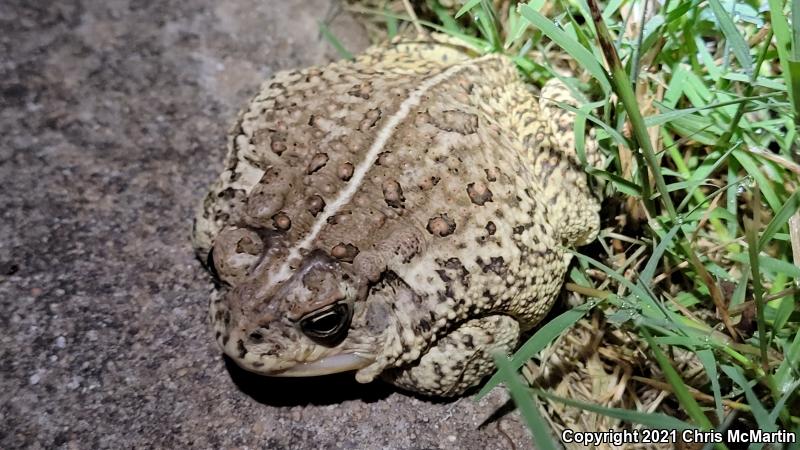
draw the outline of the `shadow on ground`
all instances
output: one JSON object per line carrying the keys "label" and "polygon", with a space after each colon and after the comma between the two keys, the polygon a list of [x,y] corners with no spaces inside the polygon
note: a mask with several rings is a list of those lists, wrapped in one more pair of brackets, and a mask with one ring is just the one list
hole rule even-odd
{"label": "shadow on ground", "polygon": [[370,403],[386,398],[395,391],[393,387],[385,383],[378,381],[366,384],[361,384],[356,381],[352,372],[348,372],[318,377],[296,378],[290,377],[269,377],[259,375],[241,368],[232,361],[229,357],[225,356],[225,366],[229,373],[233,382],[241,391],[260,403],[273,406],[293,406],[338,404],[350,400],[359,400]]}

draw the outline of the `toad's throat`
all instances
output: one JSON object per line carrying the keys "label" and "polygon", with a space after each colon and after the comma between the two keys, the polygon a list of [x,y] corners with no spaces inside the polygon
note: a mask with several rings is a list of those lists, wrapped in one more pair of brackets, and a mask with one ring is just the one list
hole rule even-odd
{"label": "toad's throat", "polygon": [[352,354],[339,354],[326,357],[316,361],[307,363],[301,363],[287,369],[268,374],[269,376],[278,377],[300,377],[319,376],[360,369],[369,365],[375,361],[371,359]]}

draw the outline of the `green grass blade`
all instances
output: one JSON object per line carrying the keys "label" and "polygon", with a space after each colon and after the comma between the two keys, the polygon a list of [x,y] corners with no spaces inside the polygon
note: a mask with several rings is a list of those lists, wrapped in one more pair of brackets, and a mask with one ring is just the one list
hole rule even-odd
{"label": "green grass blade", "polygon": [[[795,99],[800,96],[800,92],[796,92],[795,85],[797,81],[792,78],[792,69],[789,62],[792,61],[792,32],[789,26],[786,16],[783,11],[783,2],[780,0],[768,0],[771,21],[777,43],[776,47],[777,49],[782,70],[789,94],[789,99]],[[795,115],[800,107],[800,102],[794,101]],[[795,24],[797,27],[799,21],[795,18]]]}
{"label": "green grass blade", "polygon": [[783,329],[786,324],[790,319],[795,307],[794,297],[788,296],[778,300],[780,303],[773,319],[773,324],[772,326],[773,334],[769,337],[774,338],[774,334]]}
{"label": "green grass blade", "polygon": [[522,19],[515,8],[509,8],[508,16],[506,24],[508,30],[503,47],[505,50],[509,50],[514,45],[519,42],[524,32],[527,30],[528,22]]}
{"label": "green grass blade", "polygon": [[741,278],[738,283],[731,297],[730,306],[731,307],[738,305],[743,303],[746,296],[748,285],[749,278],[750,274],[749,263],[740,269],[742,270]]}
{"label": "green grass blade", "polygon": [[[451,15],[450,11],[441,6],[441,4],[436,0],[429,0],[427,3],[434,12],[444,28],[450,32],[463,34],[467,33],[455,19]],[[420,21],[420,24],[425,24],[424,21]],[[410,21],[410,17],[404,20]]]}
{"label": "green grass blade", "polygon": [[320,21],[318,25],[320,32],[325,39],[330,43],[337,52],[341,58],[348,60],[353,60],[354,58],[353,54],[347,50],[324,22]]}
{"label": "green grass blade", "polygon": [[794,381],[794,383],[790,385],[784,390],[782,395],[776,403],[774,408],[769,414],[769,421],[775,423],[783,411],[786,403],[792,396],[796,394],[800,385],[800,379]]}
{"label": "green grass blade", "polygon": [[[398,32],[398,22],[397,18],[386,15],[385,18],[387,29],[387,36],[390,40],[397,36]],[[389,10],[384,10],[387,12]]]}
{"label": "green grass blade", "polygon": [[469,12],[479,4],[480,4],[481,0],[469,0],[459,9],[455,16],[456,19],[460,18],[460,17]]}
{"label": "green grass blade", "polygon": [[713,428],[711,423],[695,400],[691,395],[688,388],[678,373],[672,366],[670,361],[654,341],[647,329],[641,328],[642,335],[648,342],[650,348],[665,377],[671,386],[679,402],[689,416],[697,424],[703,429],[708,430]]}
{"label": "green grass blade", "polygon": [[794,381],[793,377],[800,377],[798,373],[800,362],[800,333],[796,333],[792,342],[784,345],[784,359],[780,364],[778,368],[775,372],[774,378],[779,390],[781,393],[792,392],[789,387]]}
{"label": "green grass blade", "polygon": [[[763,254],[758,254],[758,262],[762,273],[782,273],[791,278],[796,278],[800,279],[800,268],[790,262],[784,260],[780,260],[762,253]],[[744,253],[729,255],[731,260],[740,262],[744,264],[750,264],[750,257]]]}
{"label": "green grass blade", "polygon": [[575,255],[578,259],[591,265],[597,268],[616,281],[628,289],[636,298],[643,314],[648,317],[657,318],[661,320],[668,319],[670,316],[652,297],[649,292],[637,283],[635,284],[616,271],[594,259],[585,255],[576,253]]}
{"label": "green grass blade", "polygon": [[751,155],[740,149],[733,151],[733,156],[756,182],[767,203],[771,208],[775,212],[779,211],[782,205],[773,187],[771,182],[760,169],[756,161]]}
{"label": "green grass blade", "polygon": [[630,142],[620,133],[615,129],[596,117],[590,114],[586,114],[586,112],[562,102],[555,102],[560,108],[565,109],[574,113],[579,116],[581,115],[585,115],[587,120],[600,127],[604,131],[619,145],[621,145],[627,148],[631,148]]}
{"label": "green grass blade", "polygon": [[675,110],[667,107],[664,105],[660,105],[662,109],[668,110],[665,112],[649,116],[645,118],[645,123],[648,127],[662,125],[678,119],[682,117],[703,111],[712,110],[728,106],[735,105],[757,100],[764,100],[782,95],[780,93],[767,93],[761,95],[737,98],[729,101],[719,102],[705,105],[701,107],[695,107]]}
{"label": "green grass blade", "polygon": [[526,5],[521,5],[519,10],[523,17],[533,26],[541,30],[545,35],[568,53],[599,82],[604,92],[609,93],[611,88],[606,72],[591,52],[581,45],[564,31],[558,28],[548,19],[533,9]]}
{"label": "green grass blade", "polygon": [[[759,268],[758,253],[759,253],[757,233],[757,228],[758,224],[745,218],[745,229],[748,246],[748,251],[750,263],[753,292],[756,307],[757,319],[758,339],[761,355],[761,363],[765,373],[768,369],[767,345],[766,326],[764,312],[763,290]],[[758,201],[758,195],[756,195],[756,201]],[[754,207],[760,208],[760,204]]]}
{"label": "green grass blade", "polygon": [[722,6],[718,0],[708,0],[711,8],[719,23],[721,29],[733,51],[733,52],[743,69],[748,73],[752,72],[753,62],[747,43],[736,27],[731,18]]}
{"label": "green grass blade", "polygon": [[673,240],[682,225],[680,222],[674,225],[661,240],[653,252],[647,264],[640,274],[639,279],[644,285],[650,285],[655,273],[656,268],[668,246]]}
{"label": "green grass blade", "polygon": [[710,381],[715,402],[715,408],[718,420],[722,421],[724,416],[723,405],[716,360],[712,351],[705,348],[704,350],[700,350],[696,353],[703,366]]}
{"label": "green grass blade", "polygon": [[758,241],[758,250],[761,251],[772,239],[774,235],[788,224],[790,217],[800,209],[800,191],[795,191],[778,211],[768,225]]}
{"label": "green grass blade", "polygon": [[555,450],[558,448],[553,439],[552,433],[549,427],[539,412],[538,408],[535,403],[535,399],[530,393],[530,389],[523,385],[511,363],[505,355],[495,353],[494,358],[500,375],[510,394],[526,423],[532,435],[535,446],[535,448],[543,450]]}
{"label": "green grass blade", "polygon": [[485,0],[481,0],[480,3],[481,7],[479,11],[473,13],[479,29],[480,29],[483,36],[490,44],[492,52],[502,51],[500,33],[496,13],[493,4]]}
{"label": "green grass blade", "polygon": [[[596,0],[588,0],[589,7],[597,32],[597,40],[602,49],[606,61],[610,69],[610,81],[613,86],[614,92],[618,95],[630,122],[635,141],[638,145],[637,151],[641,149],[641,155],[652,173],[657,190],[661,195],[660,199],[669,216],[673,221],[678,217],[672,200],[668,193],[659,162],[650,139],[633,87],[628,80],[629,75],[625,71],[613,42],[609,31],[602,17]],[[649,179],[647,170],[640,170],[641,186],[645,189],[649,189]],[[644,199],[645,207],[651,215],[656,216],[655,208],[650,200],[649,195],[645,194]]]}
{"label": "green grass blade", "polygon": [[610,172],[596,169],[590,169],[588,172],[592,175],[611,182],[618,191],[630,196],[640,198],[641,196],[641,189],[638,185],[615,174]]}
{"label": "green grass blade", "polygon": [[740,368],[735,366],[725,365],[721,366],[722,371],[744,391],[747,402],[756,421],[760,429],[764,431],[776,431],[777,427],[774,421],[770,419],[769,414],[751,387],[750,383],[744,376]]}

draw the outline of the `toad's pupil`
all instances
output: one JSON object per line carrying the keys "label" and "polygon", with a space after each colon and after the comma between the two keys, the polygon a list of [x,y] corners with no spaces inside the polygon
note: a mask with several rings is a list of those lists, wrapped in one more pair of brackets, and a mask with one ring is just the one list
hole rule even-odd
{"label": "toad's pupil", "polygon": [[349,305],[340,303],[327,310],[320,312],[315,315],[303,319],[300,323],[300,328],[305,335],[317,343],[326,346],[334,346],[339,344],[347,335],[349,323],[351,316],[351,310]]}
{"label": "toad's pupil", "polygon": [[324,334],[330,333],[334,331],[341,321],[342,315],[337,312],[331,311],[319,317],[309,319],[309,323],[305,326],[309,328],[313,328],[316,332]]}

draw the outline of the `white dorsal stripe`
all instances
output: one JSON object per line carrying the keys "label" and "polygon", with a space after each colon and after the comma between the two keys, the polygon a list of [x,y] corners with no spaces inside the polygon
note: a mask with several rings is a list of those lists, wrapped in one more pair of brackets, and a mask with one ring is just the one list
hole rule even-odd
{"label": "white dorsal stripe", "polygon": [[355,169],[350,181],[333,202],[327,205],[317,218],[311,229],[303,239],[292,248],[277,273],[271,274],[268,285],[272,286],[289,278],[292,273],[290,262],[299,257],[301,250],[309,246],[317,236],[327,222],[328,218],[334,215],[349,202],[358,190],[371,167],[372,168],[381,152],[400,124],[421,101],[423,96],[434,87],[475,62],[471,60],[451,67],[439,74],[427,79],[400,104],[398,111],[387,120],[361,162]]}

